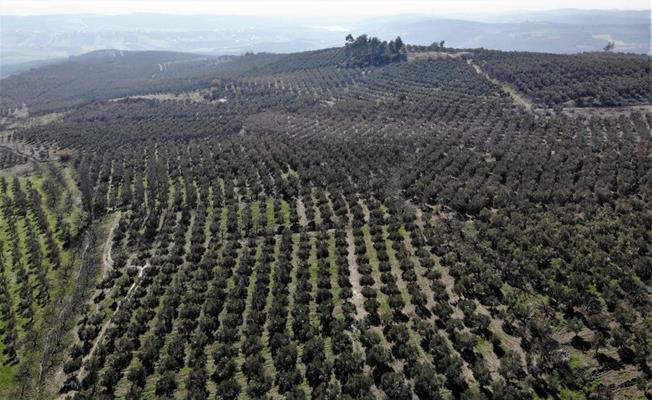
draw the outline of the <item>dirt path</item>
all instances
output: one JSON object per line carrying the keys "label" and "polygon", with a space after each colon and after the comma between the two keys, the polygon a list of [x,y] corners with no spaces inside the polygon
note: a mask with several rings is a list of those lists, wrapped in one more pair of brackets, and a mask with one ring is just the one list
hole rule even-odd
{"label": "dirt path", "polygon": [[[106,274],[109,270],[113,268],[113,260],[111,255],[113,242],[114,232],[120,220],[120,213],[118,213],[111,225],[105,242],[103,246],[102,260],[103,268],[103,274]],[[90,359],[95,350],[105,333],[112,319],[110,318],[103,326],[94,342],[90,352],[88,353],[87,358]],[[114,314],[119,310],[121,303],[119,302]],[[82,369],[78,373],[78,378],[80,378]],[[133,283],[131,287],[129,291],[133,288]],[[130,295],[128,291],[127,296]],[[137,281],[137,278],[134,283]]]}
{"label": "dirt path", "polygon": [[[612,107],[564,107],[562,113],[567,116],[574,117],[578,116],[593,117],[593,116],[606,118],[610,117],[614,118],[622,115],[629,116],[633,113],[647,113],[652,112],[652,105],[636,105],[632,106]],[[534,109],[538,106],[532,100],[528,98],[511,85],[505,82],[493,78],[484,71],[481,66],[477,64],[471,59],[467,59],[467,63],[473,67],[477,74],[481,75],[493,83],[497,84],[511,96],[515,104],[524,107],[527,111],[541,112],[541,109]]]}
{"label": "dirt path", "polygon": [[496,382],[501,376],[498,372],[500,365],[500,361],[499,359],[491,347],[490,348],[487,342],[482,351],[482,356],[485,362],[485,366],[486,366],[490,373],[491,379]]}
{"label": "dirt path", "polygon": [[[124,298],[124,300],[118,302],[115,310],[113,314],[114,316],[119,311],[121,307],[129,298],[134,289],[139,285],[142,277],[146,269],[150,267],[149,261],[147,261],[145,265],[138,267],[139,270],[137,275]],[[93,343],[92,347],[88,353],[84,358],[85,361],[91,359],[97,348],[105,335],[108,328],[112,322],[112,316],[104,323],[101,329]],[[77,373],[77,378],[80,382],[84,378],[86,370],[82,367]]]}
{"label": "dirt path", "polygon": [[[449,273],[448,269],[444,266],[440,264],[440,268],[438,270],[442,273],[441,281],[445,284],[445,289],[450,298],[449,303],[453,310],[451,318],[463,319],[464,315],[461,309],[456,304],[459,298],[454,292],[454,286],[455,280]],[[475,379],[470,366],[466,360],[463,359],[462,372],[467,382],[474,383]],[[450,349],[456,351],[445,330],[438,329],[438,331],[447,341]]]}
{"label": "dirt path", "polygon": [[[125,296],[125,300],[128,299],[133,290],[137,287],[138,284],[140,284],[140,280],[142,277],[146,269],[150,267],[151,267],[148,260],[145,265],[139,267],[139,271],[137,276],[136,278],[128,290],[127,294]],[[116,311],[118,311],[123,302],[119,302],[116,308]]]}
{"label": "dirt path", "polygon": [[26,175],[34,170],[34,164],[30,162],[26,163],[20,164],[4,169],[0,169],[0,176],[7,176]]}
{"label": "dirt path", "polygon": [[420,207],[416,207],[415,210],[416,224],[421,228],[423,228],[424,224],[423,217],[423,212]]}
{"label": "dirt path", "polygon": [[[567,330],[562,330],[552,335],[553,338],[563,345],[567,345],[571,343],[576,334]],[[594,339],[595,332],[590,329],[586,328],[579,332],[578,331],[578,336],[584,340],[590,342],[592,342]]]}
{"label": "dirt path", "polygon": [[350,282],[352,286],[352,301],[356,308],[356,319],[361,320],[365,318],[367,314],[366,310],[364,308],[364,298],[361,292],[362,288],[360,284],[360,280],[361,276],[358,270],[358,266],[355,251],[355,247],[352,227],[350,226],[346,228],[347,236],[347,246],[348,250],[347,259],[349,266],[350,278]]}
{"label": "dirt path", "polygon": [[361,275],[358,270],[358,266],[355,251],[355,244],[352,225],[353,215],[347,203],[347,214],[348,224],[346,229],[347,239],[347,259],[349,266],[349,276],[352,287],[352,301],[356,308],[356,320],[362,320],[366,317],[367,313],[364,307],[364,297],[361,292],[362,288],[360,282]]}
{"label": "dirt path", "polygon": [[306,214],[305,206],[301,198],[299,197],[296,202],[297,212],[299,219],[299,224],[304,227],[308,225],[308,220]]}
{"label": "dirt path", "polygon": [[370,219],[370,212],[366,204],[361,199],[357,201],[359,202],[358,203],[362,208],[364,215],[364,221],[365,223],[369,223]]}
{"label": "dirt path", "polygon": [[102,261],[103,263],[104,273],[113,268],[114,263],[111,255],[114,235],[114,232],[120,220],[121,214],[122,213],[118,212],[111,226],[108,234],[107,239],[103,247]]}
{"label": "dirt path", "polygon": [[[39,383],[43,383],[45,375],[44,374],[44,363],[46,363],[46,357],[44,356],[50,354],[49,348],[51,347],[52,335],[56,335],[56,329],[54,326],[48,333],[45,339],[44,349],[43,351],[44,357],[41,361],[39,367]],[[52,380],[51,384],[55,384],[58,389],[63,385],[65,379],[65,375],[62,368],[58,368]],[[90,242],[89,235],[85,235],[84,240],[84,245],[80,254],[82,264],[86,256],[90,247],[91,247]],[[67,303],[62,307],[57,320],[60,321],[64,320],[66,314],[70,314],[71,302],[66,298]]]}
{"label": "dirt path", "polygon": [[469,53],[464,51],[460,52],[452,53],[441,51],[432,50],[434,51],[416,52],[408,52],[407,57],[409,62],[424,60],[435,59],[452,59],[459,58]]}
{"label": "dirt path", "polygon": [[445,266],[441,265],[439,270],[442,275],[441,280],[445,287],[447,293],[450,299],[450,302],[457,303],[458,297],[454,291],[454,286],[455,280],[450,274],[448,270]]}
{"label": "dirt path", "polygon": [[38,162],[46,161],[48,160],[43,160],[37,159],[33,156],[30,154],[24,153],[19,150],[18,150],[17,146],[18,146],[16,143],[14,147],[9,146],[11,145],[4,144],[0,144],[0,148],[1,148],[14,154],[20,157],[24,157],[31,161]]}
{"label": "dirt path", "polygon": [[504,82],[498,80],[491,77],[477,64],[471,59],[467,59],[467,63],[473,67],[477,73],[481,75],[493,83],[500,86],[506,92],[511,96],[513,100],[516,105],[524,107],[527,111],[532,111],[533,106],[533,102],[525,97],[514,88],[510,85]]}

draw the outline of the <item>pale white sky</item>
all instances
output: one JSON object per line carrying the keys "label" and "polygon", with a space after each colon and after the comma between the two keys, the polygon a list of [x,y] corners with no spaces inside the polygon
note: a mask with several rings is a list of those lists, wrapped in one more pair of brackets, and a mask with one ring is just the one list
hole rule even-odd
{"label": "pale white sky", "polygon": [[567,8],[590,9],[650,9],[650,0],[456,0],[295,0],[267,1],[259,0],[73,0],[0,0],[0,15],[78,14],[82,13],[97,14],[122,14],[142,12],[170,14],[194,14],[280,16],[350,16],[354,17],[405,14],[422,14],[445,15],[469,13],[499,13],[513,11],[545,10]]}

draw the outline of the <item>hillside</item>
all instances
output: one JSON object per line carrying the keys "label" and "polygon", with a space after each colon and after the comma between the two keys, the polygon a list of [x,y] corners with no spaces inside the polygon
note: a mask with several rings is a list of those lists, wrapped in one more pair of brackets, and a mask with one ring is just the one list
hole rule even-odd
{"label": "hillside", "polygon": [[117,50],[103,50],[72,57],[65,61],[34,69],[2,80],[2,100],[10,105],[4,107],[20,106],[24,104],[34,112],[48,112],[59,111],[101,99],[161,91],[187,91],[208,84],[207,78],[202,75],[202,70],[226,59],[183,53],[150,51],[136,52]]}
{"label": "hillside", "polygon": [[438,399],[638,399],[650,392],[652,264],[652,91],[649,56],[599,53],[564,55],[409,45],[356,37],[343,47],[288,54],[254,54],[219,58],[180,53],[99,51],[2,79],[0,135],[0,286],[1,314],[0,397],[95,399],[211,398]]}

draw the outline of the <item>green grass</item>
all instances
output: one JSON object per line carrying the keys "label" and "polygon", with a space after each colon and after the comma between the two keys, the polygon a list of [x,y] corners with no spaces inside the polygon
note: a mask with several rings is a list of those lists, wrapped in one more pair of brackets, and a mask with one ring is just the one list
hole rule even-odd
{"label": "green grass", "polygon": [[318,260],[316,254],[316,239],[312,234],[309,238],[310,246],[310,250],[308,262],[309,268],[309,279],[312,286],[312,291],[311,295],[313,299],[309,304],[310,312],[310,323],[315,326],[319,326],[319,320],[316,309],[316,303],[314,300],[316,293],[318,286],[318,274],[319,276]]}
{"label": "green grass", "polygon": [[581,392],[567,388],[563,388],[560,392],[560,399],[565,400],[582,400],[586,399],[585,395]]}
{"label": "green grass", "polygon": [[572,354],[570,358],[569,363],[569,367],[573,370],[575,370],[580,369],[584,367],[584,363],[580,357],[576,354]]}
{"label": "green grass", "polygon": [[266,201],[266,215],[267,227],[272,229],[276,228],[277,223],[275,214],[274,209],[274,205],[275,203],[274,198],[269,197]]}
{"label": "green grass", "polygon": [[4,351],[5,347],[4,343],[0,342],[0,398],[4,398],[6,399],[13,398],[16,394],[15,379],[17,372],[18,368],[18,364],[9,365],[5,363],[3,350]]}
{"label": "green grass", "polygon": [[[14,179],[18,179],[20,189],[25,195],[27,204],[29,204],[28,182],[37,191],[41,200],[41,207],[46,214],[45,226],[40,226],[35,214],[29,205],[27,205],[25,215],[19,215],[13,210],[16,219],[15,228],[19,246],[15,250],[16,255],[27,272],[29,285],[33,288],[34,300],[33,304],[34,316],[33,327],[26,331],[23,324],[27,321],[18,314],[18,305],[20,301],[19,286],[16,281],[15,268],[9,261],[9,256],[13,243],[9,236],[9,226],[5,218],[4,213],[0,213],[0,239],[3,243],[1,250],[5,258],[4,275],[16,319],[16,331],[18,335],[16,346],[20,363],[28,368],[32,376],[38,376],[37,366],[42,350],[43,336],[48,330],[49,316],[55,315],[57,300],[67,294],[68,288],[59,276],[60,272],[71,260],[70,250],[63,250],[63,245],[59,237],[55,235],[55,248],[60,260],[60,270],[55,270],[51,257],[48,253],[46,242],[48,232],[56,232],[56,214],[61,212],[66,220],[78,230],[81,211],[75,204],[65,210],[63,202],[56,204],[54,209],[48,209],[43,185],[50,173],[40,168],[38,171],[24,177],[15,177],[7,179],[8,183]],[[20,364],[8,365],[3,352],[4,344],[0,344],[0,393],[0,398],[12,398],[18,389],[16,379]],[[36,273],[39,267],[47,269],[46,279],[48,283],[49,302],[44,308],[40,307],[36,298],[42,289],[37,286]],[[27,229],[32,231],[42,257],[41,265],[30,267]],[[62,188],[62,195],[75,196],[74,180],[70,174],[64,174],[66,186]],[[4,204],[4,197],[15,199],[13,184],[8,184],[6,192],[0,193],[0,202]]]}
{"label": "green grass", "polygon": [[256,202],[249,203],[249,205],[251,212],[251,216],[252,226],[255,232],[259,227],[263,226],[261,219],[260,203],[258,201],[254,201]]}
{"label": "green grass", "polygon": [[339,319],[343,318],[343,312],[341,307],[342,303],[340,297],[341,289],[337,281],[338,274],[336,260],[336,245],[334,233],[330,232],[328,238],[328,242],[329,254],[328,258],[329,266],[329,271],[331,278],[331,290],[333,297],[333,306],[334,304],[333,314],[334,318]]}
{"label": "green grass", "polygon": [[297,171],[293,169],[288,165],[288,169],[286,173],[282,176],[287,177],[299,178],[299,175]]}
{"label": "green grass", "polygon": [[281,212],[282,224],[288,226],[290,225],[291,213],[291,211],[290,204],[283,200],[281,204]]}
{"label": "green grass", "polygon": [[[16,319],[16,331],[18,335],[16,347],[20,364],[8,365],[3,352],[4,344],[0,344],[0,398],[13,398],[18,388],[16,378],[20,365],[27,366],[32,377],[38,376],[38,365],[43,349],[43,338],[54,315],[58,314],[58,300],[64,297],[74,286],[73,280],[61,280],[62,271],[75,267],[70,264],[72,257],[70,250],[63,250],[63,244],[57,234],[56,215],[61,214],[66,222],[70,224],[75,235],[81,225],[82,213],[78,203],[74,199],[78,199],[78,194],[72,174],[67,168],[62,168],[65,184],[62,188],[59,202],[51,210],[48,206],[43,183],[50,178],[48,169],[40,168],[34,172],[19,178],[19,185],[26,198],[26,215],[18,215],[16,208],[12,210],[17,220],[14,226],[18,242],[17,248],[13,249],[19,257],[20,262],[27,271],[29,284],[33,289],[34,300],[32,304],[34,312],[32,329],[26,330],[24,326],[26,319],[18,315],[18,306],[20,301],[19,286],[16,281],[16,266],[11,264],[9,256],[13,242],[9,240],[9,226],[4,214],[0,212],[0,239],[3,243],[1,250],[5,258],[4,275]],[[36,190],[41,200],[40,206],[46,215],[45,226],[41,226],[30,206],[28,183]],[[36,298],[42,289],[37,286],[37,268],[47,268],[46,278],[48,285],[48,302],[44,307],[40,307]],[[28,227],[32,231],[42,258],[42,265],[29,267]],[[47,234],[54,232],[55,251],[61,262],[57,270],[47,250]],[[15,199],[14,188],[9,178],[6,192],[0,193],[0,203],[4,203],[4,197]],[[72,199],[72,204],[64,204],[65,199]]]}
{"label": "green grass", "polygon": [[226,232],[227,230],[228,216],[228,208],[224,206],[221,210],[220,217],[220,231],[223,236]]}
{"label": "green grass", "polygon": [[172,206],[174,202],[176,188],[175,190],[175,182],[169,176],[168,178],[168,190],[167,203],[168,207]]}
{"label": "green grass", "polygon": [[471,220],[465,222],[464,226],[462,229],[462,231],[466,237],[473,239],[477,237],[478,233],[477,229],[475,225],[475,222]]}

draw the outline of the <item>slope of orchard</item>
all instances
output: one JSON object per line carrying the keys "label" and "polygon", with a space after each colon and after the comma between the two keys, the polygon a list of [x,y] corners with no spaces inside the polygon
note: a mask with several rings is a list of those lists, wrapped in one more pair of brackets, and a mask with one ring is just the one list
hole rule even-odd
{"label": "slope of orchard", "polygon": [[[74,242],[79,235],[82,222],[78,202],[77,191],[70,175],[70,170],[51,165],[41,165],[37,171],[25,176],[0,175],[0,265],[0,292],[2,304],[2,333],[0,378],[3,382],[0,392],[3,397],[13,397],[31,390],[34,382],[45,378],[34,375],[34,371],[51,369],[52,358],[60,355],[53,346],[61,346],[56,333],[64,321],[60,318],[66,315],[62,308],[73,297],[82,259]],[[72,341],[64,339],[63,345],[68,346]]]}
{"label": "slope of orchard", "polygon": [[[83,294],[84,306],[73,310],[65,341],[40,383],[35,367],[46,352],[28,352],[36,362],[21,363],[21,350],[5,351],[6,368],[27,371],[25,391],[60,398],[384,398],[397,399],[478,398],[639,398],[650,389],[650,282],[652,206],[651,113],[627,110],[606,116],[566,115],[558,105],[576,97],[576,107],[588,95],[568,84],[561,98],[551,100],[531,71],[534,63],[583,87],[572,71],[596,68],[581,79],[610,94],[587,105],[650,105],[643,56],[599,55],[559,56],[563,66],[540,63],[552,55],[494,53],[480,50],[435,52],[408,46],[425,54],[379,67],[344,68],[342,48],[287,55],[251,55],[229,59],[164,63],[161,57],[130,72],[149,77],[150,67],[175,76],[147,89],[152,77],[123,91],[102,82],[92,97],[69,108],[69,93],[53,91],[49,101],[34,100],[35,113],[66,109],[54,122],[15,129],[11,141],[69,151],[73,159],[53,165],[53,172],[5,179],[3,218],[21,218],[15,233],[5,226],[5,305],[3,339],[7,350],[12,338],[27,334],[29,287],[37,324],[56,291],[41,305],[43,282],[58,276],[50,254],[66,254],[60,227],[52,222],[41,226],[37,214],[56,215],[57,203],[44,209],[45,187],[63,167],[73,169],[86,231],[95,233],[88,257],[94,264],[89,285],[72,285]],[[515,103],[504,84],[531,98],[547,111],[531,112]],[[82,244],[84,235],[71,235],[71,246]],[[13,78],[29,87],[29,74]],[[615,79],[600,79],[607,67]]]}

